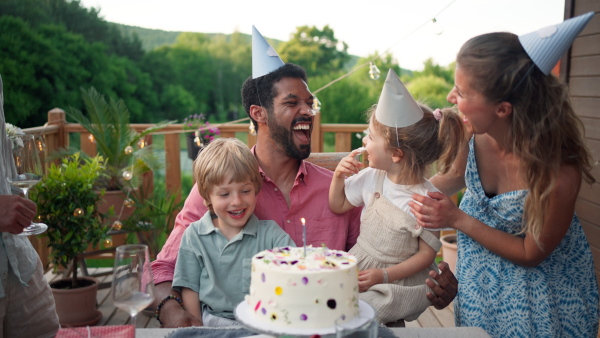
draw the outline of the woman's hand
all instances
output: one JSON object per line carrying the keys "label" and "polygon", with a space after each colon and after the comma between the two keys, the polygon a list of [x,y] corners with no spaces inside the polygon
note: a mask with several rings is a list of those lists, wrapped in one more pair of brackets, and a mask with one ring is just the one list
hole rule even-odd
{"label": "woman's hand", "polygon": [[455,226],[461,217],[465,215],[456,205],[455,203],[446,196],[438,192],[429,192],[428,197],[423,195],[415,194],[411,197],[415,200],[408,203],[419,225],[425,228],[431,229],[450,228],[455,228]]}
{"label": "woman's hand", "polygon": [[359,292],[364,292],[374,285],[378,284],[383,283],[383,270],[378,268],[373,268],[375,269],[370,269],[359,271],[358,280]]}

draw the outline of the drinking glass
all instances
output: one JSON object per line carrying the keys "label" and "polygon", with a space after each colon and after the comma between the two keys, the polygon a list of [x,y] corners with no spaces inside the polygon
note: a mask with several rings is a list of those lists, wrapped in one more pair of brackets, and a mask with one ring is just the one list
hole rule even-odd
{"label": "drinking glass", "polygon": [[151,262],[147,245],[135,244],[118,246],[116,249],[112,287],[112,298],[115,306],[124,311],[128,312],[131,317],[131,324],[135,326],[136,322],[136,315],[143,310],[153,302],[155,297],[155,290],[151,266]]}
{"label": "drinking glass", "polygon": [[[16,173],[9,170],[7,174],[7,180],[12,186],[21,190],[25,198],[28,198],[29,189],[35,185],[41,180],[43,173],[42,165],[40,159],[33,135],[12,135],[9,137],[12,147],[12,152],[16,168]],[[49,226],[43,223],[36,223],[32,222],[28,227],[24,228],[23,232],[19,234],[24,236],[35,235],[45,232]]]}

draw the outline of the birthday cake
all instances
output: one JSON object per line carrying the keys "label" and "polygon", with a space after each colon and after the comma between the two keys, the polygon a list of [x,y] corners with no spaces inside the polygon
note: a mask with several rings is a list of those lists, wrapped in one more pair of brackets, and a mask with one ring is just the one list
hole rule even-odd
{"label": "birthday cake", "polygon": [[345,252],[323,248],[306,247],[306,257],[303,248],[283,247],[263,251],[255,255],[252,259],[251,283],[249,295],[245,298],[250,310],[256,319],[276,326],[301,329],[333,327],[337,319],[341,322],[349,321],[359,314],[358,295],[358,271],[355,257]]}

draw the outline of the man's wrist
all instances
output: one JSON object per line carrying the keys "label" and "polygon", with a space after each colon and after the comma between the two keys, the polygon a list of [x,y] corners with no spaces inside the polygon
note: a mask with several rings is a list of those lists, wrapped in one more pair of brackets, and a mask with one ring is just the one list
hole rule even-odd
{"label": "man's wrist", "polygon": [[[161,326],[165,326],[164,325],[160,318],[161,312],[163,313],[170,312],[170,308],[174,306],[178,307],[182,309],[183,309],[183,304],[181,298],[171,295],[169,295],[166,297],[160,302],[155,311],[156,317]],[[169,301],[174,300],[174,303]],[[173,304],[178,303],[178,306]],[[166,309],[168,310],[164,311],[162,311]]]}

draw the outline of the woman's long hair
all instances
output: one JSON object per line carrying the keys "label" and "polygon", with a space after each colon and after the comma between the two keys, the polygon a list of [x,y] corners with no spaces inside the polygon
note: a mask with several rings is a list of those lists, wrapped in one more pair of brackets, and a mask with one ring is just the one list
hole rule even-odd
{"label": "woman's long hair", "polygon": [[549,205],[550,195],[555,187],[561,165],[566,164],[575,165],[581,172],[585,180],[591,184],[596,181],[591,173],[592,163],[591,156],[585,145],[583,124],[572,109],[566,86],[553,75],[544,75],[533,63],[523,48],[516,35],[509,33],[491,33],[472,38],[463,45],[457,56],[457,64],[471,75],[471,88],[476,88],[492,103],[508,102],[512,104],[512,118],[508,137],[512,142],[512,149],[520,162],[520,172],[529,189],[529,194],[524,207],[524,225],[521,233],[530,233],[538,245],[541,231]]}

